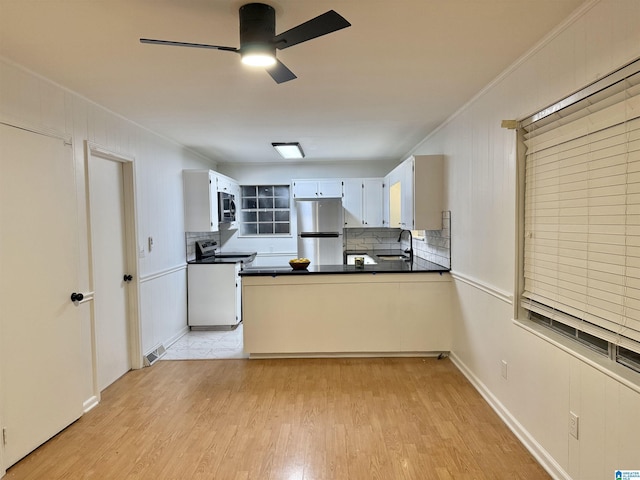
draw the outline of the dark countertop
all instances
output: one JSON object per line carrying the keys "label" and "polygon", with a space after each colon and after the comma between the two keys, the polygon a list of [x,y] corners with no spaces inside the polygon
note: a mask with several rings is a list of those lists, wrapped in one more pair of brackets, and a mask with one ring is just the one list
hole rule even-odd
{"label": "dark countertop", "polygon": [[220,254],[202,259],[194,259],[186,262],[189,264],[225,264],[246,263],[250,263],[254,261],[257,252],[221,252]]}
{"label": "dark countertop", "polygon": [[[311,264],[306,270],[293,270],[290,266],[272,267],[245,267],[240,276],[267,276],[290,275],[338,274],[363,274],[406,273],[438,273],[449,272],[450,269],[433,263],[418,257],[414,257],[413,263],[401,260],[391,260],[381,261],[377,264],[365,265],[361,268],[354,265],[315,265]],[[376,253],[389,255],[398,254],[398,251],[392,251],[386,252],[377,251]],[[366,253],[361,251],[349,251],[344,254],[361,254]],[[368,255],[375,256],[373,252]]]}

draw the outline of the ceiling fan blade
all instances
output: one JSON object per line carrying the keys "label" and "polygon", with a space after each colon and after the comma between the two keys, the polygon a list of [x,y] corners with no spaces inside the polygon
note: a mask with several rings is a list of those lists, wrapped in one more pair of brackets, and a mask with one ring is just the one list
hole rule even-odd
{"label": "ceiling fan blade", "polygon": [[274,42],[278,49],[284,49],[303,42],[328,34],[347,27],[352,26],[349,22],[335,11],[331,10],[323,14],[282,33],[274,37]]}
{"label": "ceiling fan blade", "polygon": [[140,38],[140,43],[151,44],[177,46],[199,48],[212,49],[235,52],[239,51],[237,48],[231,47],[213,45],[193,43],[171,41],[165,40],[149,39],[145,38]]}
{"label": "ceiling fan blade", "polygon": [[269,74],[278,84],[286,82],[297,78],[297,76],[283,64],[283,63],[276,59],[276,64],[272,67],[266,69]]}

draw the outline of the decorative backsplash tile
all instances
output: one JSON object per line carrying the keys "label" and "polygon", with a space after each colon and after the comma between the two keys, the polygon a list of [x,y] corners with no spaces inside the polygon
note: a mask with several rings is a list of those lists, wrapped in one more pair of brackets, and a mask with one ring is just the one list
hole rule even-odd
{"label": "decorative backsplash tile", "polygon": [[186,253],[186,257],[187,261],[194,260],[195,258],[195,242],[197,241],[212,240],[216,241],[220,246],[220,232],[186,232],[185,235]]}
{"label": "decorative backsplash tile", "polygon": [[429,261],[446,267],[451,269],[451,230],[451,211],[444,211],[442,218],[442,230],[430,230],[424,231],[424,239],[415,239],[413,243],[414,254]]}
{"label": "decorative backsplash tile", "polygon": [[344,230],[343,238],[344,236],[345,249],[350,251],[361,250],[365,251],[380,250],[387,250],[399,248],[398,239],[400,229],[378,228],[349,228]]}
{"label": "decorative backsplash tile", "polygon": [[[351,251],[366,251],[408,249],[409,245],[409,234],[403,235],[399,243],[398,239],[401,229],[379,228],[349,228],[344,230],[344,239],[345,249]],[[443,211],[442,216],[442,229],[415,232],[419,238],[413,238],[413,245],[414,255],[447,268],[451,268],[451,250],[450,246],[451,236],[450,232],[451,222],[451,211]]]}

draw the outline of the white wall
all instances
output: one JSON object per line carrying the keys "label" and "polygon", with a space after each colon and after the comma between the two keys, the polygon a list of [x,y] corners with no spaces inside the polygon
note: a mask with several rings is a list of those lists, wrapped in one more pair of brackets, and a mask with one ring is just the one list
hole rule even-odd
{"label": "white wall", "polygon": [[[89,140],[111,151],[135,158],[137,216],[139,244],[146,247],[149,235],[154,238],[154,249],[150,252],[145,247],[145,258],[139,258],[140,306],[143,354],[162,342],[167,342],[186,329],[186,275],[183,219],[182,168],[216,168],[215,163],[194,153],[175,143],[160,137],[103,108],[4,59],[0,59],[0,119],[6,122],[71,135],[75,156],[79,233],[79,291],[90,291],[87,221],[87,202],[85,188],[85,164],[84,141]],[[85,376],[84,401],[93,396],[90,308],[82,306],[82,320]]]}
{"label": "white wall", "polygon": [[[595,479],[613,478],[614,469],[639,469],[640,461],[637,434],[640,429],[640,375],[628,371],[626,383],[616,375],[617,367],[608,375],[583,353],[577,356],[515,324],[513,298],[515,294],[516,238],[516,133],[499,127],[502,119],[521,119],[575,91],[622,65],[640,56],[640,0],[603,0],[598,2],[588,2],[564,25],[543,41],[418,147],[416,154],[446,154],[446,209],[451,211],[452,258],[459,311],[455,319],[453,358],[528,445],[558,478]],[[580,415],[580,441],[568,436],[568,410]],[[501,377],[501,360],[508,361],[508,381]]]}

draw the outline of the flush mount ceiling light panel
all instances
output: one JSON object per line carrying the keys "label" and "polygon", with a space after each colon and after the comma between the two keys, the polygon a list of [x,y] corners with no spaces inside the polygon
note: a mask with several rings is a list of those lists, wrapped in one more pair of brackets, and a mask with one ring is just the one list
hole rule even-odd
{"label": "flush mount ceiling light panel", "polygon": [[272,145],[281,156],[285,159],[301,159],[305,157],[303,150],[298,142],[290,142],[288,143],[272,143]]}
{"label": "flush mount ceiling light panel", "polygon": [[276,58],[276,49],[281,50],[336,31],[351,26],[349,22],[333,10],[327,12],[278,35],[275,34],[275,11],[273,7],[260,3],[249,3],[239,8],[240,48],[214,45],[143,38],[139,39],[141,43],[199,48],[227,51],[240,54],[242,62],[247,65],[264,67],[273,79],[278,83],[283,83],[297,78],[295,74]]}

